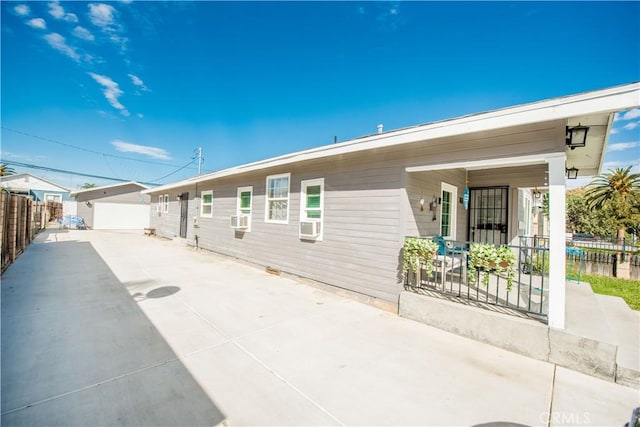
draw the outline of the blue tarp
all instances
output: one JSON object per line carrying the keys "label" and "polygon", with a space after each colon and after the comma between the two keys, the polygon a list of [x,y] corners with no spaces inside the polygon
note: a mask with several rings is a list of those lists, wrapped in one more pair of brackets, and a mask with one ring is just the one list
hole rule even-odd
{"label": "blue tarp", "polygon": [[85,223],[83,218],[78,216],[72,215],[68,215],[63,217],[62,222],[63,228],[67,228],[86,229],[87,227]]}

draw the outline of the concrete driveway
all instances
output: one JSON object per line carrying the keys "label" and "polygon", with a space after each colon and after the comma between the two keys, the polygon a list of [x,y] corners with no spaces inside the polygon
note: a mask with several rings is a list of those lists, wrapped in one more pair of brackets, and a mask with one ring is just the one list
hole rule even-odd
{"label": "concrete driveway", "polygon": [[345,425],[531,425],[624,425],[640,402],[639,391],[528,358],[435,329],[358,302],[286,278],[270,275],[260,268],[174,242],[132,233],[118,232],[46,230],[2,276],[2,390],[2,425]]}

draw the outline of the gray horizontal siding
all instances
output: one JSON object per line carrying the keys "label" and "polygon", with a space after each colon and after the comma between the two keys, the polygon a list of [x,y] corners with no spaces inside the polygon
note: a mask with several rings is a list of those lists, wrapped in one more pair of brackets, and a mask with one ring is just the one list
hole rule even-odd
{"label": "gray horizontal siding", "polygon": [[[303,164],[293,168],[280,168],[212,182],[199,183],[196,194],[194,186],[190,190],[190,217],[198,216],[198,227],[194,229],[190,218],[188,238],[193,243],[197,234],[200,247],[277,268],[290,273],[393,301],[397,298],[399,242],[399,185],[402,168],[384,166],[374,157],[351,156],[353,161],[344,158],[339,162],[327,162],[323,164]],[[323,231],[323,241],[312,242],[300,240],[298,234],[300,211],[299,191],[302,179],[325,178],[325,201]],[[291,173],[288,224],[265,223],[265,190],[267,174]],[[230,216],[236,213],[237,187],[253,186],[251,232],[241,233],[229,228]],[[158,216],[152,211],[152,222],[161,235],[178,234],[179,203],[174,203],[175,194],[184,191],[180,189],[170,195],[170,213]],[[213,190],[213,213],[211,218],[199,217],[199,195],[206,190]],[[152,201],[157,203],[157,193]]]}
{"label": "gray horizontal siding", "polygon": [[469,176],[470,186],[477,187],[504,186],[508,186],[514,188],[525,188],[542,187],[546,186],[546,173],[548,169],[546,164],[540,164],[538,165],[532,165],[494,169],[476,170],[469,171]]}
{"label": "gray horizontal siding", "polygon": [[[399,279],[400,249],[404,235],[431,235],[439,233],[440,205],[434,222],[427,205],[433,197],[440,197],[441,181],[457,186],[460,198],[465,187],[465,172],[461,170],[447,170],[430,172],[406,173],[404,167],[563,151],[564,124],[558,122],[516,127],[371,150],[271,168],[205,182],[170,193],[170,213],[157,215],[152,204],[152,223],[161,235],[177,235],[179,231],[179,204],[175,199],[176,194],[186,191],[190,192],[188,240],[194,243],[196,236],[201,247],[276,268],[284,271],[391,301],[396,301],[400,290]],[[298,237],[301,180],[325,178],[324,239],[316,242],[302,241]],[[265,188],[267,175],[291,173],[289,224],[265,223]],[[251,231],[243,233],[230,229],[229,219],[236,211],[237,187],[253,186]],[[199,217],[199,195],[206,190],[213,190],[213,214],[211,218]],[[466,240],[467,213],[457,200],[457,239]],[[496,178],[489,173],[475,175],[483,183]],[[420,212],[419,199],[425,198],[425,210]],[[193,227],[192,216],[198,216],[198,227]],[[539,173],[533,167],[527,177]],[[157,203],[157,194],[153,194],[152,203]]]}
{"label": "gray horizontal siding", "polygon": [[[432,220],[434,213],[429,210],[429,205],[432,200],[441,196],[441,183],[444,182],[456,186],[458,193],[458,198],[462,197],[465,186],[465,171],[460,169],[448,170],[424,172],[408,173],[405,179],[407,199],[405,203],[408,203],[406,222],[406,235],[415,236],[427,236],[440,234],[441,204],[436,207],[435,215],[436,221]],[[456,240],[467,240],[467,212],[457,199]],[[424,210],[420,210],[420,198],[424,198]]]}

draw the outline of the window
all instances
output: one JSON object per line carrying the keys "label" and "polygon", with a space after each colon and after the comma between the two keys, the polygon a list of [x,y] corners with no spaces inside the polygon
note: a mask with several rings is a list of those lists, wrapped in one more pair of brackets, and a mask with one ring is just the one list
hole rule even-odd
{"label": "window", "polygon": [[49,202],[62,203],[62,195],[58,194],[51,194],[45,193],[45,202]]}
{"label": "window", "polygon": [[457,187],[443,182],[441,184],[441,222],[440,233],[444,238],[451,239],[456,239],[457,195]]}
{"label": "window", "polygon": [[321,240],[323,227],[322,228],[324,201],[324,178],[308,180],[301,182],[301,201],[300,222],[314,222],[319,223],[316,230],[318,233],[316,240]]}
{"label": "window", "polygon": [[211,218],[212,216],[213,190],[211,190],[201,192],[200,217],[206,217]]}
{"label": "window", "polygon": [[244,224],[243,227],[244,231],[250,231],[251,227],[252,198],[252,186],[247,186],[245,187],[238,187],[237,192],[236,214],[239,218],[241,216],[247,217],[246,222],[239,222],[239,224]]}
{"label": "window", "polygon": [[164,197],[163,199],[163,195],[159,195],[158,198],[158,202],[156,208],[156,212],[159,214],[157,215],[161,215],[163,203]]}
{"label": "window", "polygon": [[237,215],[251,215],[252,191],[253,187],[249,186],[250,187],[239,187],[237,195],[238,195],[237,206]]}
{"label": "window", "polygon": [[282,174],[280,175],[276,175],[268,176],[266,180],[266,191],[265,222],[288,224],[288,211],[290,183],[290,174]]}
{"label": "window", "polygon": [[164,212],[167,213],[169,212],[169,196],[170,195],[166,194],[162,197],[164,197]]}

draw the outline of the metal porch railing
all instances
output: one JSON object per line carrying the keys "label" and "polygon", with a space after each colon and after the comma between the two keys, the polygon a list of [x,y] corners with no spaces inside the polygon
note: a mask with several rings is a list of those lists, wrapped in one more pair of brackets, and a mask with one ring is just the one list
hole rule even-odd
{"label": "metal porch railing", "polygon": [[[434,260],[434,270],[429,275],[423,263],[418,271],[409,270],[404,272],[404,284],[407,290],[481,307],[514,315],[530,317],[546,322],[548,313],[549,263],[548,239],[529,237],[519,237],[519,245],[503,245],[509,247],[515,257],[515,262],[511,268],[515,269],[512,279],[508,280],[506,272],[502,271],[477,269],[475,273],[469,272],[469,249],[472,242],[464,241],[447,241],[446,250],[441,250]],[[484,284],[484,274],[488,274],[488,284]],[[470,274],[476,276],[471,279]]]}

